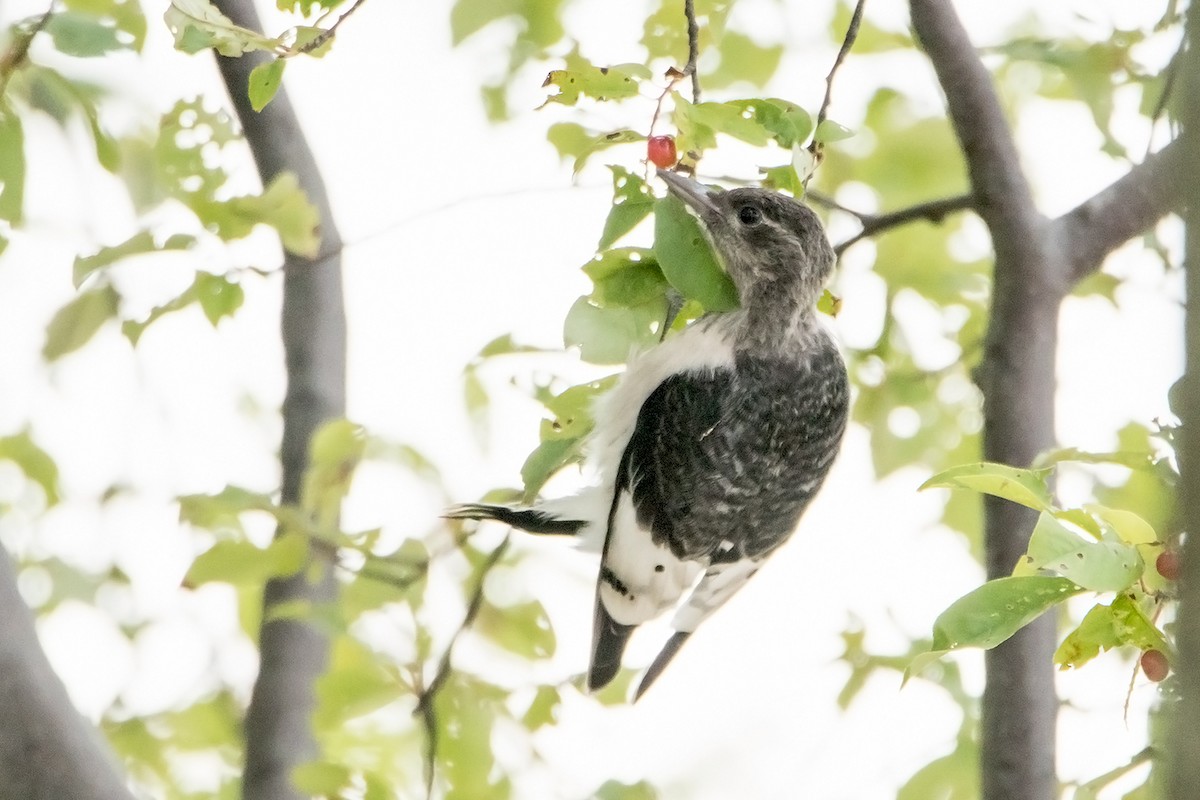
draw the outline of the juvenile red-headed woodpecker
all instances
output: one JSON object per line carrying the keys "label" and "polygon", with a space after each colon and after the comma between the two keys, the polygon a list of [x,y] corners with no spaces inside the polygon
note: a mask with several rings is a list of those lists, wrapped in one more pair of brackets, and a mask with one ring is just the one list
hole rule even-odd
{"label": "juvenile red-headed woodpecker", "polygon": [[448,509],[447,518],[492,519],[536,533],[573,534],[602,543],[588,684],[593,691],[609,683],[619,671],[625,646],[635,627],[675,607],[674,632],[642,678],[636,697],[644,693],[702,621],[729,599],[791,534],[832,465],[846,426],[849,392],[843,358],[817,318],[815,304],[836,260],[818,218],[809,208],[784,195],[756,187],[714,192],[675,173],[657,170],[669,189],[698,215],[721,262],[738,290],[741,305],[736,310],[706,315],[653,348],[632,358],[617,385],[599,401],[589,454],[600,483],[578,495],[525,508],[469,503]]}

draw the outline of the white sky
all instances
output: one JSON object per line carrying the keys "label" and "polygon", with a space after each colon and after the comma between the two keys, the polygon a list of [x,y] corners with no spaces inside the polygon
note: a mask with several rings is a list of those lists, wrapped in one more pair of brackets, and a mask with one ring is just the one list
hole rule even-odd
{"label": "white sky", "polygon": [[[476,89],[506,59],[500,40],[484,37],[452,52],[443,4],[375,1],[347,22],[327,59],[289,65],[286,83],[322,166],[344,239],[350,343],[349,414],[374,432],[418,447],[442,467],[456,499],[470,500],[491,486],[519,484],[518,467],[536,440],[540,409],[505,382],[529,383],[534,362],[517,358],[485,370],[495,402],[490,447],[478,450],[461,403],[460,367],[489,339],[509,331],[525,342],[558,347],[562,315],[589,283],[576,268],[590,258],[610,201],[607,171],[587,170],[576,183],[544,138],[545,127],[560,117],[620,126],[649,115],[530,110],[543,99],[539,67],[513,93],[516,120],[496,128],[485,122]],[[69,603],[40,622],[45,645],[82,711],[93,719],[117,697],[135,711],[154,711],[203,692],[217,674],[248,687],[255,664],[251,646],[237,636],[231,596],[216,586],[188,595],[177,586],[199,542],[178,527],[171,497],[236,484],[267,490],[273,487],[283,373],[276,335],[280,280],[246,278],[247,307],[215,332],[193,311],[157,322],[133,352],[115,329],[47,371],[38,364],[39,330],[71,293],[70,264],[75,252],[125,239],[137,222],[114,197],[112,180],[81,171],[50,126],[30,130],[29,224],[0,264],[0,435],[33,421],[36,437],[60,461],[66,502],[38,522],[18,511],[0,519],[0,539],[20,554],[60,553],[82,568],[103,568],[114,560],[134,579],[131,590],[109,592],[97,609]],[[846,676],[838,636],[853,617],[865,621],[875,650],[900,650],[906,636],[927,635],[935,614],[982,578],[959,537],[929,528],[939,513],[935,497],[914,492],[924,476],[909,469],[876,484],[863,430],[852,430],[833,475],[795,537],[745,590],[695,636],[668,673],[636,708],[598,709],[585,702],[568,702],[560,725],[536,741],[549,767],[529,770],[522,798],[579,798],[608,778],[650,779],[670,798],[782,797],[885,798],[917,768],[951,749],[958,713],[942,692],[919,681],[900,691],[898,674],[879,674],[844,716],[833,702]],[[1125,420],[1150,421],[1167,413],[1166,390],[1182,367],[1179,282],[1128,247],[1108,267],[1129,277],[1118,311],[1100,300],[1068,301],[1061,330],[1059,433],[1063,445],[1104,450]],[[1062,716],[1061,775],[1086,780],[1122,763],[1143,746],[1145,713],[1155,691],[1139,678],[1127,725],[1121,710],[1132,665],[1112,655],[1059,683],[1074,707]],[[1029,108],[1017,124],[1025,164],[1048,214],[1069,208],[1116,177],[1121,169],[1096,153],[1099,141],[1083,108],[1044,104]],[[545,542],[520,541],[535,557],[514,574],[528,585],[496,589],[545,601],[560,641],[556,659],[523,682],[560,679],[585,667],[594,566]],[[87,65],[96,77],[129,90],[135,102],[106,122],[117,127],[194,92],[222,97],[210,59],[176,54],[153,11],[146,60]],[[805,55],[786,60],[773,93],[816,107],[832,53],[823,41],[829,1],[781,11],[772,2],[745,0],[736,13],[749,29],[799,43]],[[360,476],[345,522],[349,528],[382,526],[396,539],[433,529],[442,500],[386,467],[367,467]],[[927,66],[914,56],[885,63],[850,60],[840,78],[833,116],[853,126],[859,99],[880,73],[941,109]],[[636,60],[641,15],[615,19],[609,3],[587,0],[571,16],[588,35],[583,51],[599,63]],[[116,275],[131,310],[142,312],[184,288],[192,261],[130,263]],[[1048,36],[1073,23],[1075,13],[1125,24],[1156,17],[1161,10],[1079,0],[1037,12]],[[989,43],[1040,3],[959,4],[978,43]],[[278,264],[268,235],[241,248],[205,251],[205,267]],[[872,304],[872,284],[849,267],[839,290],[849,311],[837,321],[843,341],[856,340],[854,303]],[[116,628],[124,614],[161,619],[130,644]],[[666,632],[663,626],[635,638],[630,660],[649,660]],[[868,5],[868,15],[880,25],[906,25],[903,5]],[[93,501],[114,482],[139,488],[97,511]],[[1126,113],[1117,129],[1130,142],[1145,142],[1146,131]],[[0,24],[41,8],[24,0],[0,11]],[[960,656],[972,686],[979,688],[981,656]],[[0,462],[0,498],[13,501],[14,485]],[[614,155],[636,169],[637,148]],[[22,586],[36,595],[37,575],[26,574]],[[730,171],[753,172],[735,157]]]}

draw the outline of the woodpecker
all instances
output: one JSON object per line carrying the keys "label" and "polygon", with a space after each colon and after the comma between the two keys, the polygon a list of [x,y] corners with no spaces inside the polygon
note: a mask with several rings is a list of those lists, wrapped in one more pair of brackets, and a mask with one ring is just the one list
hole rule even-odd
{"label": "woodpecker", "polygon": [[641,679],[635,700],[648,689],[700,623],[736,593],[790,535],[824,480],[839,449],[847,419],[849,392],[845,365],[836,345],[817,318],[815,303],[836,259],[816,213],[789,197],[756,187],[715,192],[678,174],[659,169],[658,174],[701,221],[719,259],[738,291],[740,306],[734,311],[708,314],[649,350],[631,357],[617,385],[598,400],[588,454],[599,484],[572,497],[542,502],[528,508],[469,503],[447,509],[446,518],[491,519],[535,533],[574,535],[600,544],[601,560],[595,595],[592,653],[586,682],[592,691],[607,685],[618,673],[627,641],[637,626],[675,607],[674,632]]}

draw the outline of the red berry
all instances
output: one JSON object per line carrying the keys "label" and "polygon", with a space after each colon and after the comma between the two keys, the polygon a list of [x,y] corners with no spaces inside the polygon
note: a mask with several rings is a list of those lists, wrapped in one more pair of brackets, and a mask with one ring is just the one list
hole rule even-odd
{"label": "red berry", "polygon": [[1143,652],[1140,660],[1140,664],[1143,671],[1148,679],[1154,682],[1159,682],[1166,678],[1170,670],[1170,666],[1166,657],[1161,651],[1155,650],[1148,650]]}
{"label": "red berry", "polygon": [[1167,550],[1160,554],[1156,560],[1156,569],[1162,577],[1169,581],[1177,581],[1181,573],[1181,561],[1179,553],[1171,550]]}
{"label": "red berry", "polygon": [[647,152],[647,159],[661,169],[667,169],[675,165],[677,158],[676,144],[673,136],[653,136],[648,139]]}

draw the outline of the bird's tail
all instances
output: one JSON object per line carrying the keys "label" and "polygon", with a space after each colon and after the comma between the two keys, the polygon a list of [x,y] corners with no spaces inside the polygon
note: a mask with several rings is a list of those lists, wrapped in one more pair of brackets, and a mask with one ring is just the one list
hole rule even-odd
{"label": "bird's tail", "polygon": [[558,535],[576,535],[587,524],[585,520],[567,518],[539,508],[524,508],[482,503],[466,503],[450,507],[442,514],[443,518],[453,519],[494,520],[535,534]]}

